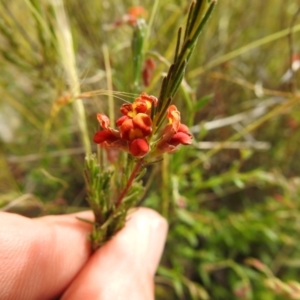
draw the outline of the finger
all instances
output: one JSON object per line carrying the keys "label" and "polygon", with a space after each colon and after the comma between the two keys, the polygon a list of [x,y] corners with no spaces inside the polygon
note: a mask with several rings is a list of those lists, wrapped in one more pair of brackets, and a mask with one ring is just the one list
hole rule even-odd
{"label": "finger", "polygon": [[49,299],[61,294],[69,284],[89,258],[91,252],[87,236],[91,229],[90,225],[78,220],[75,216],[80,216],[81,218],[92,219],[92,212],[83,212],[81,213],[68,215],[43,217],[38,219],[29,219],[15,214],[5,213],[0,213],[0,260],[1,264],[0,281],[0,299]]}
{"label": "finger", "polygon": [[62,299],[67,300],[87,299],[92,300],[104,300],[119,299],[142,300],[154,299],[154,287],[153,278],[163,250],[167,232],[167,222],[157,213],[150,209],[140,208],[131,214],[125,228],[121,231],[93,255],[66,292]]}

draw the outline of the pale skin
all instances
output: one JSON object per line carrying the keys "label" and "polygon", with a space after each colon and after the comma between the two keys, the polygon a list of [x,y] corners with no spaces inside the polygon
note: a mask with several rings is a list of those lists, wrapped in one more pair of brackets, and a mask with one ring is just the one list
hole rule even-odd
{"label": "pale skin", "polygon": [[167,232],[167,222],[157,213],[150,209],[140,208],[129,215],[126,225],[117,235],[93,254],[86,236],[91,230],[91,225],[78,220],[76,216],[92,220],[92,212],[83,212],[76,214],[57,216],[50,216],[34,219],[30,219],[14,214],[0,212],[0,299],[8,300],[21,299],[25,300],[44,299],[52,299],[75,300],[79,299],[100,300],[122,299],[143,300],[154,299],[154,276],[163,250]]}

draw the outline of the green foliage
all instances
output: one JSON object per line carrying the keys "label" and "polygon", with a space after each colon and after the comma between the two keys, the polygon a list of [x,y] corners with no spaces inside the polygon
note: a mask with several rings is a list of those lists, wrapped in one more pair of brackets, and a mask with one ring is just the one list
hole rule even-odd
{"label": "green foliage", "polygon": [[[142,186],[139,180],[144,173],[138,175],[131,184],[129,177],[131,176],[117,176],[113,173],[120,171],[118,168],[116,170],[106,169],[99,165],[96,155],[92,154],[86,157],[85,170],[84,174],[85,176],[87,191],[87,200],[95,216],[95,221],[93,222],[93,231],[90,236],[92,244],[92,249],[96,250],[107,241],[115,234],[124,227],[129,209],[137,205],[139,195],[142,190]],[[125,183],[121,184],[117,184],[120,188],[116,187],[111,183],[119,181],[115,178],[118,177]],[[123,196],[122,192],[130,182],[129,190]],[[121,202],[117,201],[122,193]],[[115,176],[114,180],[111,179]]]}
{"label": "green foliage", "polygon": [[[141,191],[141,180],[145,187],[141,203],[157,210],[168,218],[170,226],[168,240],[156,281],[157,299],[299,299],[300,252],[299,245],[300,194],[299,159],[300,122],[298,89],[299,73],[294,73],[294,81],[280,81],[289,66],[291,53],[297,54],[299,34],[298,1],[283,2],[279,0],[247,1],[222,0],[218,2],[212,17],[195,46],[193,56],[184,56],[180,66],[187,57],[189,62],[182,84],[176,93],[172,90],[173,101],[181,112],[182,122],[190,125],[194,136],[193,146],[181,149],[159,163],[148,166],[147,174],[137,181],[125,202],[129,203]],[[145,1],[147,32],[132,53],[133,36],[140,34],[127,24],[118,25],[134,1],[65,1],[65,12],[69,23],[59,28],[54,8],[49,1],[8,1],[0,0],[0,62],[1,66],[0,83],[1,98],[0,103],[0,204],[3,210],[16,212],[31,216],[52,213],[65,213],[86,209],[88,192],[84,188],[83,170],[86,148],[84,139],[90,140],[97,128],[95,113],[112,110],[108,100],[112,96],[116,109],[123,102],[133,100],[134,77],[139,83],[137,89],[158,96],[162,81],[174,59],[180,55],[186,36],[200,30],[201,19],[191,18],[198,28],[195,32],[183,31],[179,44],[177,28],[184,28],[190,3],[183,1]],[[91,184],[100,186],[99,195],[92,195],[99,203],[112,197],[115,191],[104,189],[108,177],[115,176],[117,188],[129,175],[121,172],[112,174],[109,170]],[[79,101],[70,79],[74,71],[78,81],[87,120],[88,137],[82,129],[82,118],[75,114],[73,104]],[[138,75],[143,67],[143,58],[154,58],[156,65],[150,85],[144,88]],[[75,65],[70,64],[70,56],[62,56],[62,42],[59,37],[62,33],[72,33]],[[108,52],[108,59],[104,59],[104,44]],[[109,80],[116,93],[110,92]],[[98,167],[91,171],[99,172]]]}
{"label": "green foliage", "polygon": [[145,39],[146,31],[146,24],[144,20],[142,19],[138,19],[136,25],[133,30],[132,46],[133,66],[133,75],[134,81],[133,79],[135,89],[138,89],[140,86],[141,76],[144,57],[144,55],[143,51]]}

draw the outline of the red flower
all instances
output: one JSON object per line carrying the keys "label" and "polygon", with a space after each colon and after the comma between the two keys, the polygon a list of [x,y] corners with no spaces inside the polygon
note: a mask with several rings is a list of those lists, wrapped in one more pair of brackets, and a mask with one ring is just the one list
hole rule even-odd
{"label": "red flower", "polygon": [[171,105],[167,110],[167,117],[169,121],[169,125],[170,124],[172,125],[172,129],[176,132],[178,129],[181,123],[180,122],[180,113],[177,109],[175,105]]}
{"label": "red flower", "polygon": [[134,140],[130,143],[130,145],[129,150],[132,155],[137,157],[142,156],[143,156],[148,153],[149,149],[149,145],[147,141],[145,139],[139,138]]}
{"label": "red flower", "polygon": [[134,156],[145,156],[149,151],[149,145],[147,138],[152,132],[152,121],[149,115],[151,111],[152,105],[157,106],[157,98],[153,96],[150,96],[143,92],[132,104],[123,104],[120,110],[123,115],[116,121],[116,125],[119,129],[119,131],[113,129],[109,127],[109,118],[103,114],[97,114],[97,118],[103,130],[97,132],[94,137],[94,142],[103,146],[111,148],[122,148],[129,152]]}
{"label": "red flower", "polygon": [[97,114],[97,118],[100,124],[100,126],[104,129],[95,133],[93,140],[96,143],[106,148],[121,149],[126,150],[128,147],[127,143],[121,139],[121,137],[120,132],[109,127],[109,119],[106,115],[102,114]]}
{"label": "red flower", "polygon": [[135,101],[131,104],[123,104],[120,109],[120,110],[122,114],[132,118],[137,114],[140,113],[145,113],[149,115],[152,107],[152,104],[155,108],[157,106],[158,100],[156,97],[145,94],[147,93],[142,93],[139,97],[135,99]]}
{"label": "red flower", "polygon": [[122,114],[127,116],[130,111],[131,113],[132,109],[133,111],[132,104],[123,104],[120,109],[120,110]]}
{"label": "red flower", "polygon": [[[94,134],[94,142],[104,147],[112,149],[121,149],[126,151],[137,157],[145,156],[150,150],[149,140],[151,139],[152,129],[152,123],[151,114],[152,108],[157,106],[158,101],[156,97],[143,93],[131,104],[125,104],[119,109],[123,115],[116,122],[119,131],[109,127],[110,123],[109,118],[103,114],[97,114],[97,118],[102,129]],[[166,152],[173,152],[180,144],[185,145],[191,144],[192,140],[192,136],[189,132],[188,127],[180,122],[180,114],[175,105],[168,106],[167,113],[168,123],[162,131],[158,142],[152,144],[156,146],[155,154],[160,154]]]}
{"label": "red flower", "polygon": [[188,130],[188,128],[186,125],[182,124],[181,123],[178,129],[178,130],[169,141],[169,144],[176,146],[180,144],[187,145],[191,144],[192,140],[192,137]]}
{"label": "red flower", "polygon": [[100,144],[106,142],[109,144],[110,144],[118,140],[119,138],[117,137],[108,130],[101,130],[103,131],[99,131],[94,135],[94,139],[93,139],[95,143]]}
{"label": "red flower", "polygon": [[192,143],[192,136],[189,132],[188,127],[185,125],[180,123],[180,113],[177,109],[175,105],[171,105],[167,111],[167,115],[169,122],[163,130],[163,134],[157,145],[157,148],[160,153],[168,152],[172,152],[176,150],[177,146],[181,144],[184,145],[188,145]]}
{"label": "red flower", "polygon": [[[131,141],[137,138],[141,138],[146,137],[151,134],[152,130],[152,123],[151,119],[147,114],[139,113],[134,117],[132,119],[130,118],[124,119],[120,127],[120,131],[122,138],[127,139],[125,140]],[[120,123],[120,118],[118,123],[119,125]]]}

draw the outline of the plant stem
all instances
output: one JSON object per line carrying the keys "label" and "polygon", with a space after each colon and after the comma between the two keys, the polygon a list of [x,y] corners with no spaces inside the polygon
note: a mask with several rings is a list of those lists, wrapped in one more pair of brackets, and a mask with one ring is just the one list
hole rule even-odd
{"label": "plant stem", "polygon": [[133,183],[134,179],[140,170],[143,164],[143,160],[141,159],[137,161],[135,166],[129,178],[125,187],[121,192],[116,202],[116,207],[119,207],[122,202],[123,199],[126,195]]}
{"label": "plant stem", "polygon": [[107,89],[108,89],[109,117],[112,124],[116,123],[115,122],[114,111],[114,101],[112,92],[113,88],[112,78],[112,74],[110,62],[110,58],[109,49],[107,45],[105,43],[102,48],[104,59],[105,69],[106,73]]}
{"label": "plant stem", "polygon": [[152,8],[150,17],[149,22],[147,28],[145,39],[145,42],[143,46],[143,53],[146,53],[149,48],[150,34],[151,31],[153,26],[155,16],[157,15],[158,6],[159,4],[159,0],[155,0],[153,4],[152,3]]}
{"label": "plant stem", "polygon": [[207,22],[213,11],[218,0],[209,1],[199,0],[192,2],[189,10],[189,14],[186,25],[184,36],[182,41],[182,28],[179,28],[173,64],[170,66],[167,74],[164,78],[161,85],[160,93],[158,98],[159,102],[155,113],[156,115],[153,122],[153,127],[158,130],[165,115],[167,108],[172,102],[173,98],[177,91],[181,83],[185,73],[186,67],[197,42],[197,40],[204,26]]}
{"label": "plant stem", "polygon": [[[53,8],[56,19],[55,30],[58,46],[60,52],[62,65],[63,65],[66,73],[69,86],[73,95],[80,95],[80,85],[76,67],[76,60],[74,51],[73,46],[73,39],[68,19],[64,8],[64,4],[63,0],[53,0],[50,2]],[[85,115],[85,109],[82,100],[78,99],[73,102],[73,105],[77,115],[77,119],[85,152],[87,154],[91,154],[91,146],[88,132],[87,123]]]}

